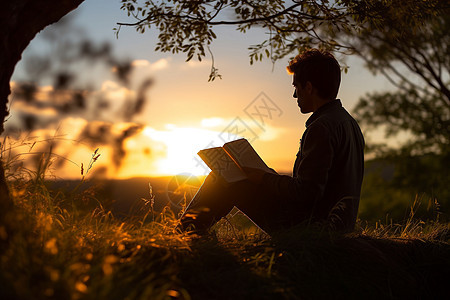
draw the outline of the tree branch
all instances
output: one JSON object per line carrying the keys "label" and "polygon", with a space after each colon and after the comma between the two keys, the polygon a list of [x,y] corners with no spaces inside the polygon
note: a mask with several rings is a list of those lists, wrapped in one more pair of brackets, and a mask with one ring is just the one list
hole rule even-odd
{"label": "tree branch", "polygon": [[416,49],[417,53],[421,56],[424,61],[425,68],[430,72],[432,77],[436,80],[439,87],[435,87],[436,89],[441,91],[447,98],[447,104],[450,105],[450,91],[445,85],[442,80],[442,78],[438,76],[429,62],[428,58],[418,49]]}
{"label": "tree branch", "polygon": [[[205,23],[209,25],[240,25],[244,24],[257,23],[263,21],[268,21],[270,20],[286,14],[292,11],[297,7],[301,6],[301,3],[297,3],[275,14],[263,17],[253,18],[243,20],[229,21],[209,21],[213,19],[206,20],[201,18],[195,17],[188,15],[176,15],[172,13],[165,13],[149,16],[134,23],[126,23],[118,22],[117,25],[124,26],[136,26],[140,25],[145,22],[150,22],[155,19],[159,17],[165,17],[183,19],[187,19],[199,21]],[[319,17],[314,15],[302,13],[301,11],[296,12],[296,17],[302,17],[307,18],[311,20],[330,20],[329,17]],[[335,16],[331,19],[338,19],[347,15],[345,14],[340,14]]]}

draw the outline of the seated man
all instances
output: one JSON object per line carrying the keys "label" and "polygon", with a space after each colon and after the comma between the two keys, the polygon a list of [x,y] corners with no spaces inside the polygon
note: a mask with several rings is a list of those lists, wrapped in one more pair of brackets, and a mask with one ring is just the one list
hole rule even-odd
{"label": "seated man", "polygon": [[364,170],[364,138],[357,123],[342,106],[341,101],[336,98],[341,80],[340,65],[330,53],[314,49],[305,52],[291,61],[287,69],[293,76],[294,96],[303,114],[314,112],[307,121],[293,169],[293,176],[279,175],[252,168],[244,168],[249,179],[229,184],[211,172],[187,208],[180,221],[180,229],[185,230],[193,229],[199,232],[206,230],[225,215],[235,206],[248,216],[253,222],[268,233],[299,224],[324,223],[339,231],[351,231],[355,225]]}

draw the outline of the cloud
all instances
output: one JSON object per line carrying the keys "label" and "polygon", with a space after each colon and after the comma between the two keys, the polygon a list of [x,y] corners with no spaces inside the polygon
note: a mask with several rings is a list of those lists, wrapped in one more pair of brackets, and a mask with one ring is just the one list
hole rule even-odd
{"label": "cloud", "polygon": [[164,58],[160,59],[154,63],[150,64],[150,68],[155,71],[165,69],[169,67],[169,64],[170,58]]}
{"label": "cloud", "polygon": [[221,142],[229,141],[243,137],[249,140],[255,140],[270,141],[276,139],[287,129],[273,126],[267,123],[262,126],[256,123],[253,119],[241,117],[227,118],[212,117],[208,118],[205,118],[200,121],[201,126],[210,130],[217,131],[218,141],[213,144],[219,147]]}
{"label": "cloud", "polygon": [[259,137],[261,141],[271,141],[275,140],[279,138],[281,134],[291,129],[288,128],[276,127],[270,125],[266,125],[264,128],[264,131]]}
{"label": "cloud", "polygon": [[154,62],[153,63],[148,60],[142,59],[140,59],[132,61],[131,65],[136,68],[146,68],[152,71],[157,71],[165,69],[169,67],[169,63],[171,59],[170,57],[166,58],[162,58]]}
{"label": "cloud", "polygon": [[12,82],[12,92],[10,105],[11,119],[6,124],[6,129],[10,132],[16,132],[22,130],[35,130],[41,128],[55,128],[64,119],[68,117],[80,117],[90,121],[99,120],[119,122],[122,121],[132,121],[135,116],[142,112],[148,100],[147,90],[151,87],[153,82],[150,78],[139,82],[137,87],[132,89],[120,82],[109,80],[103,81],[100,88],[95,90],[63,89],[55,89],[51,86],[42,86],[32,83],[28,83]]}
{"label": "cloud", "polygon": [[185,62],[181,65],[181,69],[186,70],[184,69],[195,68],[210,68],[211,66],[211,60],[206,59],[206,60],[199,61],[194,59],[189,60],[191,61]]}
{"label": "cloud", "polygon": [[55,91],[52,86],[40,86],[30,83],[14,83],[12,86],[12,100],[10,106],[11,118],[6,124],[6,130],[8,133],[17,132],[24,130],[32,130],[46,128],[55,128],[65,118],[71,115],[80,115],[85,113],[86,92],[77,90],[63,90]]}
{"label": "cloud", "polygon": [[133,60],[131,64],[132,64],[133,67],[145,67],[151,64],[150,63],[148,60],[143,59],[139,59],[137,60]]}
{"label": "cloud", "polygon": [[109,80],[104,80],[101,87],[101,91],[104,92],[106,91],[129,90],[125,88],[124,89],[123,85],[122,85],[115,81]]}
{"label": "cloud", "polygon": [[[39,107],[30,105],[23,101],[19,101],[15,102],[12,109],[11,108],[12,114],[17,113],[30,114],[34,115],[38,115],[42,117],[56,117],[58,114],[58,112],[55,108],[51,107]],[[41,100],[44,101],[49,100],[44,98]]]}
{"label": "cloud", "polygon": [[212,117],[210,118],[206,118],[201,120],[201,125],[204,127],[216,127],[225,123],[225,121],[223,118],[217,117]]}
{"label": "cloud", "polygon": [[124,101],[124,99],[133,98],[136,96],[136,92],[114,81],[109,80],[105,80],[102,84],[100,91],[98,91],[96,96],[100,96],[101,95],[104,99],[108,99],[110,103],[112,103],[118,105]]}

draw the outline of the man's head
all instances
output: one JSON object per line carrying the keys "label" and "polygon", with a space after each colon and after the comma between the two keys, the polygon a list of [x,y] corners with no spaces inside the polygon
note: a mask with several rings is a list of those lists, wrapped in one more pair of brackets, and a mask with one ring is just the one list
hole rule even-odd
{"label": "man's head", "polygon": [[293,84],[295,88],[294,97],[298,99],[298,104],[303,113],[313,112],[322,104],[332,100],[336,99],[341,79],[341,73],[339,64],[332,54],[328,52],[315,49],[310,49],[294,58],[287,67],[288,72],[293,75]]}

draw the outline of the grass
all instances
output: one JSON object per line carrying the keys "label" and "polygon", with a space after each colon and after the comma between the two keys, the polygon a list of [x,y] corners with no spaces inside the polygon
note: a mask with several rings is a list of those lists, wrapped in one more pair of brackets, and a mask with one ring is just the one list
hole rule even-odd
{"label": "grass", "polygon": [[[100,200],[94,209],[87,203],[83,210],[83,199],[97,200],[93,191],[69,193],[48,190],[38,176],[44,176],[42,171],[30,177],[17,176],[8,183],[15,203],[15,210],[10,220],[11,236],[0,235],[8,244],[0,251],[0,299],[340,299],[344,298],[357,299],[440,299],[448,295],[447,285],[450,278],[450,224],[434,221],[425,222],[415,219],[413,206],[410,215],[402,224],[378,223],[372,226],[360,220],[353,234],[339,235],[318,229],[293,228],[270,237],[253,226],[248,226],[248,220],[237,214],[218,223],[210,235],[202,238],[174,232],[177,216],[167,208],[159,212],[153,212],[152,201],[148,201],[148,213],[142,218],[117,219],[102,207]],[[60,203],[73,203],[69,207]]]}

